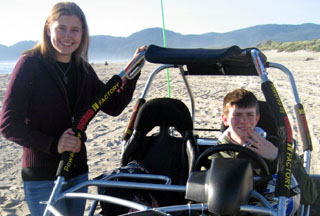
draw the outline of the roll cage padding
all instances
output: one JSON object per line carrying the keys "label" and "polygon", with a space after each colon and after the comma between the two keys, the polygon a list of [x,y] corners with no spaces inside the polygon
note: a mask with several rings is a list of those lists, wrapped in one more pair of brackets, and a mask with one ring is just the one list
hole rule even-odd
{"label": "roll cage padding", "polygon": [[307,151],[307,150],[311,151],[313,150],[312,141],[305,113],[303,105],[300,103],[299,103],[295,105],[294,108],[297,118],[299,128],[303,145],[303,152]]}
{"label": "roll cage padding", "polygon": [[[188,70],[185,73],[185,75],[230,75],[257,76],[258,74],[252,61],[251,56],[251,50],[256,48],[241,49],[237,46],[232,46],[227,48],[219,49],[201,49],[197,48],[191,49],[165,48],[153,45],[150,45],[147,50],[145,56],[146,60],[152,63],[170,64],[177,65],[186,65]],[[265,55],[261,52],[259,52],[259,56],[266,67],[267,64],[267,59]]]}
{"label": "roll cage padding", "polygon": [[271,81],[266,81],[261,86],[263,93],[270,108],[273,112],[277,124],[278,130],[279,144],[278,148],[279,148],[278,160],[277,173],[277,178],[275,194],[278,197],[283,196],[290,197],[291,180],[292,168],[292,159],[294,151],[293,146],[293,142],[292,131],[290,123],[285,110],[276,89]]}
{"label": "roll cage padding", "polygon": [[145,99],[141,98],[137,101],[137,102],[132,113],[131,117],[127,126],[122,136],[122,140],[124,141],[128,141],[133,132],[134,125],[137,114],[141,107],[145,102]]}
{"label": "roll cage padding", "polygon": [[147,51],[145,56],[146,60],[153,63],[172,64],[177,65],[200,64],[206,64],[210,65],[214,64],[218,61],[224,60],[232,56],[241,54],[241,49],[237,46],[232,46],[227,48],[219,49],[189,49],[167,48],[159,47],[154,45],[150,45]]}
{"label": "roll cage padding", "polygon": [[[72,129],[77,137],[83,141],[85,136],[85,131],[90,122],[93,118],[100,110],[102,106],[106,103],[110,101],[110,100],[115,94],[122,84],[122,80],[120,76],[114,75],[103,87],[99,93],[95,96],[85,109],[82,110],[79,115],[75,117],[72,127]],[[74,156],[75,158],[75,152],[63,152],[59,164],[57,171],[56,176],[62,176],[67,179],[70,177],[70,173],[73,166]]]}

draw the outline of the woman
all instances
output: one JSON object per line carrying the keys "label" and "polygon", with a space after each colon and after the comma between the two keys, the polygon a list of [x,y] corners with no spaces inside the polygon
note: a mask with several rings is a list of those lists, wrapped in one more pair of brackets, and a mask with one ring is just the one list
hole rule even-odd
{"label": "woman", "polygon": [[[71,128],[75,116],[79,115],[80,111],[86,107],[90,101],[100,90],[104,85],[98,78],[93,69],[87,61],[89,38],[88,28],[85,16],[79,6],[71,2],[62,2],[55,5],[46,21],[43,31],[43,40],[30,50],[26,51],[19,59],[14,69],[4,100],[0,125],[0,131],[4,137],[23,146],[22,173],[25,195],[30,211],[32,215],[42,215],[46,206],[38,201],[46,201],[51,194],[59,161],[63,152],[68,151],[77,153],[74,160],[72,170],[64,189],[71,187],[88,179],[88,170],[86,148],[83,141],[76,137]],[[101,108],[103,112],[114,116],[119,115],[131,100],[138,78],[131,80],[124,79],[121,87],[113,98]],[[58,210],[67,215],[83,215],[86,200],[63,200],[58,203]],[[137,50],[136,53],[146,49],[145,45]]]}

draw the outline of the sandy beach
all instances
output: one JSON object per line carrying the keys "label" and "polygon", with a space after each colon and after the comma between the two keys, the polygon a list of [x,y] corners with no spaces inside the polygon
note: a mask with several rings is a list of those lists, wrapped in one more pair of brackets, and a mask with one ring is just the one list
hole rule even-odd
{"label": "sandy beach", "polygon": [[[136,101],[140,96],[149,75],[158,65],[146,63],[139,81],[132,101],[119,117],[111,117],[99,112],[87,128],[87,135],[88,162],[90,171],[90,179],[119,166],[121,146],[121,136],[129,120]],[[314,149],[312,153],[311,173],[320,174],[320,96],[320,53],[301,51],[290,53],[279,53],[275,51],[269,51],[265,53],[269,61],[282,64],[288,68],[294,75],[301,102],[304,106]],[[221,120],[222,100],[225,93],[239,87],[243,87],[256,92],[258,97],[262,99],[259,77],[235,77],[231,78],[217,77],[187,77],[195,99],[195,128],[219,128]],[[0,215],[4,216],[15,215],[30,215],[24,196],[21,175],[21,165],[22,151],[20,146],[7,140],[0,136]],[[287,114],[292,116],[294,102],[291,88],[288,81],[288,76],[275,69],[269,69],[270,80],[274,82],[284,105],[287,109]],[[171,97],[181,99],[190,108],[190,101],[183,85],[181,77],[176,69],[169,69],[170,79]],[[155,79],[148,94],[147,99],[168,96],[167,76],[165,71]],[[93,65],[99,77],[105,82],[114,74],[118,74],[126,64],[126,63],[112,63],[108,65],[98,64]],[[0,75],[0,110],[2,107],[3,99],[11,75]],[[298,153],[302,155],[302,148],[297,126],[293,127],[294,138],[298,141]],[[290,117],[291,124],[296,125],[296,117]],[[219,134],[207,133],[206,136],[215,137]],[[87,202],[88,209],[91,202]]]}

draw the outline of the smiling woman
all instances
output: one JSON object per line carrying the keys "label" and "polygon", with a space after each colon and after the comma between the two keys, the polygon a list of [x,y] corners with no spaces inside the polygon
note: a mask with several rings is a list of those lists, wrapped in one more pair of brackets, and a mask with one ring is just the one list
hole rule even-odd
{"label": "smiling woman", "polygon": [[[43,30],[42,40],[31,49],[26,51],[19,59],[12,73],[11,78],[3,104],[0,122],[0,131],[3,137],[18,144],[23,147],[22,175],[25,197],[32,216],[43,215],[46,205],[39,205],[40,201],[48,200],[54,186],[54,182],[61,155],[65,152],[77,153],[70,168],[70,172],[65,176],[66,184],[63,188],[63,191],[88,179],[88,169],[85,138],[81,139],[76,136],[72,128],[73,119],[81,114],[82,112],[95,96],[105,89],[105,85],[99,78],[87,60],[88,56],[89,37],[86,17],[78,5],[72,2],[63,2],[55,4],[46,20]],[[128,81],[125,77],[119,89],[109,101],[101,106],[101,111],[114,116],[119,115],[131,100],[139,75]],[[60,200],[55,207],[64,215],[83,215],[86,200]],[[143,45],[135,54],[146,49]],[[78,192],[86,192],[88,188],[83,188]]]}

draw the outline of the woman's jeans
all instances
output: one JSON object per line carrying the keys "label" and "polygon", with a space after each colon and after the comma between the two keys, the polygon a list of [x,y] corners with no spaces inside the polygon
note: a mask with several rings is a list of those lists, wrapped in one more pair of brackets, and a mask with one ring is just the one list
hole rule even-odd
{"label": "woman's jeans", "polygon": [[[46,208],[46,204],[40,204],[40,201],[48,201],[53,189],[54,185],[54,181],[24,181],[24,187],[25,197],[30,211],[32,216],[42,216]],[[85,210],[86,200],[84,199],[63,199],[59,201],[54,206],[58,211],[64,215],[77,216],[83,215]],[[61,191],[64,191],[80,183],[88,180],[88,172],[74,178],[68,180],[66,185],[63,186]],[[76,192],[86,192],[89,190],[85,186]]]}

